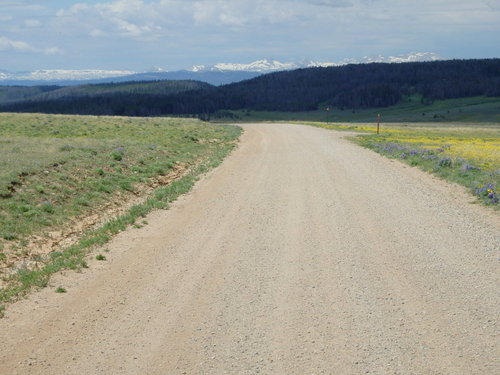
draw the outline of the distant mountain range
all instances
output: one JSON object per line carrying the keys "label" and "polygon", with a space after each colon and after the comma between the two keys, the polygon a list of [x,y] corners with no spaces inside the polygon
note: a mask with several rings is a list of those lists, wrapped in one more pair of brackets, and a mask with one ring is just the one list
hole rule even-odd
{"label": "distant mountain range", "polygon": [[18,72],[12,73],[5,71],[0,71],[0,80],[10,80],[14,79],[18,80],[37,81],[68,80],[87,80],[109,78],[134,74],[137,72],[125,70],[67,70],[57,69],[55,70],[40,70],[28,72]]}
{"label": "distant mountain range", "polygon": [[0,69],[0,85],[19,85],[23,86],[42,85],[75,85],[97,83],[136,81],[174,80],[194,80],[206,82],[215,85],[227,84],[253,78],[262,74],[279,71],[293,70],[303,68],[340,66],[350,64],[355,64],[379,62],[392,63],[432,61],[443,60],[438,54],[426,52],[419,52],[398,56],[367,56],[360,59],[347,59],[337,62],[321,62],[309,60],[298,62],[282,62],[271,59],[258,60],[247,64],[229,63],[220,63],[213,65],[197,65],[180,71],[166,71],[160,68],[154,68],[148,72],[138,72],[127,70],[42,70],[23,72],[10,72]]}
{"label": "distant mountain range", "polygon": [[234,111],[261,111],[304,112],[330,108],[340,112],[389,107],[402,103],[414,102],[421,107],[439,100],[478,97],[500,97],[500,59],[472,59],[423,62],[411,62],[403,64],[356,64],[326,67],[315,67],[274,72],[244,81],[216,87],[203,82],[170,80],[149,82],[148,81],[62,87],[54,86],[23,87],[15,86],[0,86],[0,112],[30,112],[132,116],[153,116],[172,115],[195,116],[207,120],[211,118],[234,118]]}
{"label": "distant mountain range", "polygon": [[309,60],[305,60],[298,63],[292,62],[283,63],[279,61],[271,59],[264,59],[255,61],[248,64],[220,63],[208,66],[202,65],[192,66],[189,70],[195,72],[203,72],[214,71],[219,72],[240,71],[264,73],[314,67],[323,67],[340,66],[350,64],[372,63],[377,62],[392,63],[413,62],[436,61],[445,59],[434,53],[422,52],[396,56],[385,57],[380,55],[376,56],[366,56],[360,59],[347,59],[337,62],[322,62]]}
{"label": "distant mountain range", "polygon": [[241,71],[197,71],[183,70],[168,72],[164,71],[138,72],[128,72],[125,74],[115,74],[115,71],[88,70],[41,70],[32,72],[19,72],[13,73],[4,71],[0,71],[0,86],[69,86],[92,84],[112,83],[153,81],[166,80],[191,80],[205,82],[214,85],[220,85],[227,84],[257,77],[264,73]]}

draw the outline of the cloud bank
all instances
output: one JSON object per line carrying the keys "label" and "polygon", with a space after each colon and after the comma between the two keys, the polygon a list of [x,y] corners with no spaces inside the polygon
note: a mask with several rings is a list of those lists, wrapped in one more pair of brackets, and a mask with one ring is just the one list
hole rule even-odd
{"label": "cloud bank", "polygon": [[[45,54],[65,52],[65,63],[72,66],[77,63],[96,68],[113,67],[138,69],[142,66],[159,65],[177,67],[201,63],[214,63],[222,61],[251,61],[264,57],[273,57],[285,60],[305,58],[336,60],[373,54],[397,55],[413,51],[431,51],[448,57],[485,57],[500,56],[500,3],[495,0],[422,0],[418,1],[384,0],[108,0],[53,0],[36,4],[26,0],[5,0],[0,3],[0,30],[2,51]],[[16,57],[3,54],[1,59],[14,65]],[[110,66],[119,61],[121,66]],[[46,63],[56,61],[46,58]]]}

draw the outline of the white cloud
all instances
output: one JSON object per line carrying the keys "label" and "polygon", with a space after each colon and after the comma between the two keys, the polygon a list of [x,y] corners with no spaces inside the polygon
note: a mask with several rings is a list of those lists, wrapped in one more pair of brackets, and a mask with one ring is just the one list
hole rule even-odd
{"label": "white cloud", "polygon": [[55,14],[59,17],[63,17],[68,16],[77,15],[90,9],[90,5],[82,3],[79,3],[72,6],[72,7],[67,10],[63,9],[61,9]]}
{"label": "white cloud", "polygon": [[44,9],[46,8],[42,5],[34,4],[33,3],[27,0],[2,0],[0,4],[3,9],[11,11],[39,11]]}
{"label": "white cloud", "polygon": [[25,52],[42,53],[48,55],[62,54],[64,52],[57,47],[42,48],[38,48],[34,47],[26,42],[22,41],[11,40],[11,39],[2,36],[0,39],[0,51],[7,51],[12,50],[16,51]]}
{"label": "white cloud", "polygon": [[247,22],[247,18],[246,14],[241,7],[236,6],[230,2],[224,1],[196,1],[193,5],[193,18],[198,23],[202,23],[221,22],[226,25],[241,25]]}
{"label": "white cloud", "polygon": [[29,51],[33,52],[37,50],[24,41],[18,41],[12,40],[6,37],[1,37],[0,35],[0,51],[10,50],[25,51]]}
{"label": "white cloud", "polygon": [[89,35],[93,37],[103,37],[107,35],[107,33],[99,29],[94,29],[90,31]]}
{"label": "white cloud", "polygon": [[[0,43],[0,50],[35,52],[39,54],[37,61],[42,61],[42,53],[49,62],[49,56],[66,52],[65,59],[52,58],[53,63],[78,64],[116,64],[126,68],[149,65],[213,63],[223,61],[249,61],[271,56],[280,59],[337,59],[375,54],[400,54],[412,50],[432,50],[445,56],[491,56],[498,53],[500,29],[500,0],[281,0],[45,0],[41,1],[19,0],[0,0]],[[3,53],[2,62],[16,60],[16,54]],[[43,10],[35,11],[31,4],[44,4]],[[61,48],[44,48],[55,44]],[[57,4],[64,4],[62,9],[56,9]]]}
{"label": "white cloud", "polygon": [[434,22],[441,18],[443,22],[464,24],[481,23],[482,18],[489,23],[500,20],[498,15],[487,14],[499,0],[480,0],[484,3],[472,2],[468,0],[422,0],[415,2],[396,0],[216,0],[158,0],[154,1],[136,0],[103,0],[97,3],[78,3],[60,11],[56,14],[76,31],[80,30],[83,34],[95,36],[101,35],[118,36],[140,40],[153,40],[164,36],[171,30],[193,33],[187,29],[192,26],[196,28],[214,27],[213,32],[218,32],[217,28],[229,28],[233,30],[250,32],[251,28],[273,25],[292,27],[292,23],[310,27],[312,31],[317,26],[344,24],[354,32],[356,28],[365,25],[374,26],[374,22],[384,20],[402,28],[410,22],[413,26],[424,27],[426,22]]}
{"label": "white cloud", "polygon": [[115,18],[110,20],[115,24],[117,29],[122,34],[120,35],[136,38],[142,38],[152,36],[155,31],[160,31],[161,27],[156,25],[153,23],[143,25],[139,25],[131,23],[119,18]]}
{"label": "white cloud", "polygon": [[487,6],[489,7],[493,10],[499,12],[500,10],[500,2],[497,0],[484,0]]}
{"label": "white cloud", "polygon": [[47,48],[43,49],[43,53],[47,55],[61,55],[65,53],[59,48],[57,47],[49,47],[51,48]]}
{"label": "white cloud", "polygon": [[43,24],[38,20],[30,19],[24,21],[24,25],[27,27],[34,28],[39,27]]}
{"label": "white cloud", "polygon": [[223,26],[235,27],[242,26],[251,27],[261,25],[270,25],[282,23],[291,23],[304,16],[300,2],[281,0],[276,0],[272,2],[264,0],[241,0],[237,1],[219,0],[202,0],[193,2],[191,10],[193,18],[197,24],[203,24],[217,26]]}
{"label": "white cloud", "polygon": [[94,36],[116,35],[140,40],[157,38],[162,27],[156,23],[158,16],[158,10],[162,2],[148,4],[140,0],[115,0],[117,1],[99,3],[92,5],[83,3],[79,3],[66,10],[62,9],[57,12],[57,16],[64,25],[73,25],[89,35]]}
{"label": "white cloud", "polygon": [[109,13],[127,17],[128,16],[133,16],[145,11],[151,7],[140,0],[119,0],[112,2],[108,3],[104,3],[96,5],[96,8],[101,10],[104,13]]}
{"label": "white cloud", "polygon": [[353,6],[353,5],[352,1],[342,0],[312,0],[308,2],[314,5],[325,6],[338,8],[337,7],[343,8],[341,7],[349,7]]}

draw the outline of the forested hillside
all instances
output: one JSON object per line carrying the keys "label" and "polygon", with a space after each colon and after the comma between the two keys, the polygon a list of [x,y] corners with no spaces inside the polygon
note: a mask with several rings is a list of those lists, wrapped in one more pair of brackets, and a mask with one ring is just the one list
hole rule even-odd
{"label": "forested hillside", "polygon": [[91,84],[72,86],[36,86],[32,87],[22,86],[0,86],[0,103],[28,101],[33,102],[46,102],[62,100],[66,102],[75,100],[81,98],[90,98],[116,95],[118,98],[124,95],[168,95],[180,93],[186,91],[205,89],[212,87],[211,85],[204,82],[188,80],[163,80],[161,81],[149,81],[95,84]]}
{"label": "forested hillside", "polygon": [[60,89],[60,86],[9,86],[0,86],[0,103],[5,103],[22,101],[31,98],[35,97],[41,94]]}
{"label": "forested hillside", "polygon": [[127,115],[135,116],[209,114],[222,110],[231,110],[242,109],[276,111],[307,111],[329,106],[337,108],[356,109],[387,107],[398,103],[406,96],[420,96],[425,104],[438,99],[460,98],[476,96],[500,96],[500,59],[483,59],[481,60],[457,60],[429,62],[390,64],[380,63],[349,65],[338,67],[303,69],[273,73],[238,83],[217,87],[210,87],[173,94],[163,94],[152,91],[99,94],[82,97],[68,97],[61,99],[50,99],[51,93],[47,94],[47,99],[1,106],[2,111]]}

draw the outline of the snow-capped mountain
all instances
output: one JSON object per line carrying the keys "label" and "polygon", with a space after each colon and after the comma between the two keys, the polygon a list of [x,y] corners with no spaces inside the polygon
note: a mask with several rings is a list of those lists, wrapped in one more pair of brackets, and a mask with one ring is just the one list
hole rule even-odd
{"label": "snow-capped mountain", "polygon": [[213,65],[198,65],[190,67],[188,70],[194,72],[198,72],[217,71],[221,72],[228,71],[244,71],[266,73],[276,71],[290,70],[302,68],[315,67],[323,67],[340,66],[349,64],[372,63],[376,62],[393,63],[414,62],[433,61],[442,60],[444,59],[435,53],[425,52],[417,52],[403,55],[386,57],[381,55],[375,56],[366,56],[360,59],[346,59],[336,62],[322,62],[309,60],[305,60],[301,62],[282,62],[272,59],[264,59],[255,61],[248,64],[228,63],[220,63]]}
{"label": "snow-capped mountain", "polygon": [[360,59],[346,59],[336,62],[304,60],[300,62],[281,62],[274,59],[263,59],[248,63],[219,63],[212,65],[196,65],[184,70],[174,71],[168,71],[159,67],[153,67],[147,72],[137,72],[129,70],[63,70],[59,69],[47,70],[38,70],[30,72],[10,72],[0,69],[0,84],[39,85],[53,84],[58,85],[72,85],[86,83],[121,82],[128,80],[134,81],[141,80],[176,79],[190,79],[203,81],[217,85],[229,83],[251,78],[266,73],[312,67],[330,67],[351,64],[381,62],[390,63],[415,62],[443,60],[438,54],[426,52],[418,52],[397,56],[366,56]]}
{"label": "snow-capped mountain", "polygon": [[357,62],[359,63],[366,63],[377,62],[394,63],[415,62],[434,61],[443,60],[443,58],[435,53],[425,52],[416,52],[404,55],[394,56],[385,57],[380,55],[376,56],[366,56]]}
{"label": "snow-capped mountain", "polygon": [[283,63],[276,60],[266,59],[262,59],[247,64],[229,63],[219,63],[211,66],[201,65],[193,66],[187,70],[195,72],[208,71],[216,71],[220,72],[227,71],[237,71],[258,72],[263,73],[275,71],[288,70],[296,69],[299,66],[295,63]]}
{"label": "snow-capped mountain", "polygon": [[30,72],[17,72],[13,73],[4,71],[0,71],[0,80],[15,80],[38,81],[70,80],[75,80],[80,81],[123,76],[137,73],[129,70],[69,70],[55,69],[53,70],[38,70]]}

